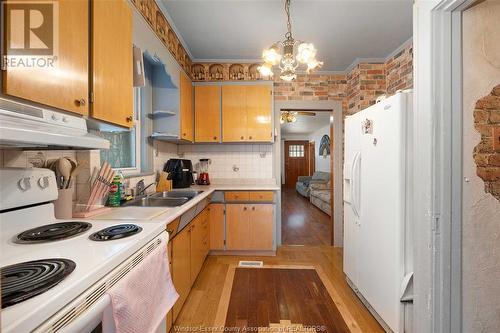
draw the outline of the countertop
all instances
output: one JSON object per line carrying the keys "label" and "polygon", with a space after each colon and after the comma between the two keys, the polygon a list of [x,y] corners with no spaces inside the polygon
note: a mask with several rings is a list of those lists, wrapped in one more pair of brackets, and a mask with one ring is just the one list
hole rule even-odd
{"label": "countertop", "polygon": [[[159,226],[163,225],[163,227],[158,229],[160,232],[164,230],[168,224],[211,195],[215,191],[279,191],[281,186],[274,184],[230,184],[222,183],[224,184],[198,185],[192,186],[188,189],[204,191],[183,205],[178,207],[165,207],[163,212],[160,210],[156,216],[148,220],[139,220],[143,223],[158,223]],[[114,210],[119,210],[123,208],[118,206],[117,208],[111,208]],[[127,224],[134,220],[127,219]],[[144,209],[144,207],[136,207],[139,209]],[[97,215],[94,219],[100,219]],[[186,189],[178,189],[181,190],[188,190]]]}

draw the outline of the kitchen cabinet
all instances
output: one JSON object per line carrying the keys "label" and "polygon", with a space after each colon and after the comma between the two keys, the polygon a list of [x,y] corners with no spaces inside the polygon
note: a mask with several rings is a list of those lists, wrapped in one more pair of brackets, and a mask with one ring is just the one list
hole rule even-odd
{"label": "kitchen cabinet", "polygon": [[273,238],[274,205],[268,204],[226,204],[226,244],[228,250],[273,250]]}
{"label": "kitchen cabinet", "polygon": [[[172,309],[167,313],[166,322],[166,327],[167,325],[166,332],[169,333],[173,325],[173,309]],[[169,242],[167,246],[167,253],[169,261],[169,269],[171,273],[171,275],[173,270],[172,259],[172,242]]]}
{"label": "kitchen cabinet", "polygon": [[224,193],[224,197],[225,201],[229,202],[238,201],[249,201],[250,199],[250,193],[245,191],[227,191]]}
{"label": "kitchen cabinet", "polygon": [[191,228],[191,248],[190,252],[191,264],[191,286],[192,286],[202,267],[205,259],[208,253],[209,236],[208,223],[208,210],[205,210],[199,214],[192,223]]}
{"label": "kitchen cabinet", "polygon": [[188,226],[179,233],[176,236],[172,241],[172,277],[173,283],[179,295],[179,297],[173,308],[173,321],[175,321],[191,289],[191,258],[190,254],[191,244],[191,228]]}
{"label": "kitchen cabinet", "polygon": [[254,85],[250,86],[240,85],[224,85],[222,88],[222,142],[269,142],[273,140],[272,129],[272,94],[271,87],[267,85]]}
{"label": "kitchen cabinet", "polygon": [[[131,9],[127,1],[101,1],[93,0],[92,5],[92,96],[91,116],[96,119],[127,127],[133,127],[133,72],[132,17]],[[77,25],[73,23],[71,29]]]}
{"label": "kitchen cabinet", "polygon": [[220,86],[196,86],[194,90],[195,94],[195,142],[218,142],[221,140],[220,135],[220,129],[221,120],[220,116],[221,98],[221,90]]}
{"label": "kitchen cabinet", "polygon": [[193,142],[194,138],[194,126],[193,103],[193,90],[192,81],[188,78],[186,74],[181,71],[180,76],[180,135],[181,139]]}
{"label": "kitchen cabinet", "polygon": [[210,245],[210,250],[224,250],[225,231],[224,210],[224,204],[211,204],[208,209],[209,211]]}
{"label": "kitchen cabinet", "polygon": [[[58,2],[59,8],[59,27],[58,46],[57,59],[53,62],[54,66],[34,67],[8,66],[3,72],[3,92],[8,95],[22,98],[57,108],[83,115],[88,115],[88,109],[89,83],[88,79],[89,67],[88,55],[89,51],[89,2],[85,0],[63,0]],[[6,50],[6,56],[12,55]]]}

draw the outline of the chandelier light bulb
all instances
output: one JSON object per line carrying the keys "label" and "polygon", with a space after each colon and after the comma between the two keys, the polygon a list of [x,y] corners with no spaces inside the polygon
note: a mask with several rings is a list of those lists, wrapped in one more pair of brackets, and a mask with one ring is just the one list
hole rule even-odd
{"label": "chandelier light bulb", "polygon": [[281,59],[281,55],[277,52],[279,52],[279,47],[275,44],[269,48],[264,50],[262,56],[263,60],[267,63],[273,66],[279,64],[279,63]]}
{"label": "chandelier light bulb", "polygon": [[296,57],[297,61],[301,63],[306,64],[310,62],[315,59],[315,58],[317,51],[312,43],[301,43],[298,47],[298,53]]}
{"label": "chandelier light bulb", "polygon": [[273,76],[272,65],[269,63],[264,63],[264,64],[258,67],[257,68],[257,69],[262,76],[265,77],[271,77]]}
{"label": "chandelier light bulb", "polygon": [[307,73],[310,73],[311,71],[321,67],[323,64],[323,62],[319,61],[315,60],[317,59],[313,59],[307,63]]}

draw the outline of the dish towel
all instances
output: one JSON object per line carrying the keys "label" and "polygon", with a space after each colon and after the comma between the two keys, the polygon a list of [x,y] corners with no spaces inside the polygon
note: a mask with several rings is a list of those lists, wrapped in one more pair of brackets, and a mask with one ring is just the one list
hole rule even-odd
{"label": "dish towel", "polygon": [[[168,312],[173,307],[179,296],[174,287],[169,269],[166,241],[160,246],[150,253],[144,261],[134,268],[121,280],[106,293],[111,297],[112,305],[112,318],[117,333],[150,333],[155,332]],[[104,321],[106,316],[103,317],[103,326],[108,327]]]}

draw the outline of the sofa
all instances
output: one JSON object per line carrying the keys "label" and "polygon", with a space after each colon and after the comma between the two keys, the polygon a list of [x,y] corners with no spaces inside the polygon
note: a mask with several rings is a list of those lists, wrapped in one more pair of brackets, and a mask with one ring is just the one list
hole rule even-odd
{"label": "sofa", "polygon": [[327,184],[330,179],[330,172],[325,172],[317,171],[311,176],[299,176],[296,185],[296,191],[301,195],[307,198],[311,197],[310,196],[310,184]]}
{"label": "sofa", "polygon": [[331,199],[331,179],[326,183],[312,183],[310,186],[310,202],[318,208],[330,216],[332,216]]}

